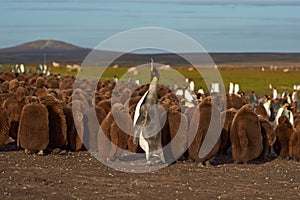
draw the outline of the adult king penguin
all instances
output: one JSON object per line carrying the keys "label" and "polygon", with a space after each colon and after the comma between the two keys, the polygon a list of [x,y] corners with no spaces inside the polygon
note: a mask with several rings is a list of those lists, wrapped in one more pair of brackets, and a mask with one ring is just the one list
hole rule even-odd
{"label": "adult king penguin", "polygon": [[165,160],[162,147],[161,140],[161,130],[160,113],[157,106],[157,84],[161,75],[159,73],[153,64],[153,60],[151,58],[151,68],[149,89],[145,93],[138,103],[135,110],[134,119],[134,133],[133,144],[139,144],[141,148],[145,151],[146,155],[147,164],[151,164],[151,159],[157,157],[161,160],[155,161],[165,163]]}

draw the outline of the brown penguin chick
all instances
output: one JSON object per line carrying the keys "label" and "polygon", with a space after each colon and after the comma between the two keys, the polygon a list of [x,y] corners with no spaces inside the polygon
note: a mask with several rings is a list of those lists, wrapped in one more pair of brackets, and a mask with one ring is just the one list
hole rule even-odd
{"label": "brown penguin chick", "polygon": [[129,101],[129,107],[135,106],[133,107],[135,108],[137,104],[142,97],[140,96],[133,96],[135,97],[131,97]]}
{"label": "brown penguin chick", "polygon": [[294,124],[294,129],[295,129],[293,133],[294,133],[290,140],[290,156],[294,157],[295,160],[300,161],[300,129],[300,113],[299,113],[294,116],[295,117]]}
{"label": "brown penguin chick", "polygon": [[36,87],[33,92],[32,96],[43,97],[41,96],[46,96],[48,93],[48,89],[45,87],[46,85],[45,81],[43,77],[38,77],[36,80]]}
{"label": "brown penguin chick", "polygon": [[[205,98],[198,106],[192,117],[189,127],[188,137],[193,137],[195,134],[195,137],[192,142],[188,150],[189,154],[189,158],[203,165],[205,164],[208,165],[212,162],[219,149],[221,140],[219,135],[217,136],[213,135],[218,131],[221,131],[220,115],[220,111],[214,106],[213,106],[212,102],[214,98],[210,96]],[[212,148],[209,150],[205,149],[207,154],[205,155],[199,155],[204,140],[208,134],[210,139],[213,136],[218,138],[212,138],[217,140],[215,144],[211,144]],[[205,144],[206,146],[209,144]],[[214,116],[211,115],[214,114]],[[213,120],[210,119],[213,118]],[[188,140],[191,141],[191,139]]]}
{"label": "brown penguin chick", "polygon": [[19,81],[16,79],[14,79],[10,81],[9,84],[9,88],[10,92],[15,92],[19,86]]}
{"label": "brown penguin chick", "polygon": [[28,83],[27,82],[23,80],[24,81],[19,81],[19,87],[24,87],[25,89],[28,85]]}
{"label": "brown penguin chick", "polygon": [[243,105],[248,104],[249,100],[249,96],[244,96],[242,99],[242,101]]}
{"label": "brown penguin chick", "polygon": [[298,113],[294,115],[294,128],[298,131],[296,132],[300,132],[300,113]]}
{"label": "brown penguin chick", "polygon": [[80,151],[82,148],[82,143],[77,133],[76,127],[75,126],[73,117],[72,108],[67,105],[63,107],[63,111],[66,119],[67,129],[67,146],[69,150],[74,151]]}
{"label": "brown penguin chick", "polygon": [[[72,151],[79,151],[83,149],[83,144],[82,140],[84,132],[83,117],[80,111],[75,111],[75,117],[73,114],[72,107],[72,103],[67,104],[69,105],[63,107],[63,111],[66,118],[67,130],[67,144],[68,148]],[[75,102],[74,103],[75,104],[74,106],[80,106],[80,102],[78,103],[79,105]],[[75,127],[74,117],[77,124]],[[75,108],[76,110],[79,108]]]}
{"label": "brown penguin chick", "polygon": [[299,162],[300,160],[300,132],[296,130],[294,130],[290,138],[289,143],[289,156]]}
{"label": "brown penguin chick", "polygon": [[100,88],[98,92],[103,95],[107,94],[105,93],[108,92],[106,88],[104,87],[105,88]]}
{"label": "brown penguin chick", "polygon": [[292,135],[294,130],[292,125],[289,121],[288,117],[284,115],[282,116],[280,116],[278,120],[278,124],[275,129],[275,132],[277,139],[274,145],[274,151],[282,158],[288,158],[289,156],[289,142],[290,138]]}
{"label": "brown penguin chick", "polygon": [[225,111],[221,112],[221,125],[223,126],[221,134],[221,139],[220,152],[224,154],[225,154],[230,147],[231,146],[230,139],[230,131],[232,122],[235,115],[237,111],[236,109],[232,108],[229,109]]}
{"label": "brown penguin chick", "polygon": [[38,154],[43,156],[43,150],[46,149],[49,143],[49,139],[48,116],[48,112],[46,106],[40,103],[39,99],[37,97],[28,98],[29,102],[30,103],[24,106],[20,120],[18,136],[17,142],[18,146],[24,149],[26,154],[32,151],[39,151]]}
{"label": "brown penguin chick", "polygon": [[48,79],[47,80],[47,87],[53,89],[59,89],[59,81],[57,77],[56,76],[52,76]]}
{"label": "brown penguin chick", "polygon": [[87,94],[84,93],[86,92],[81,89],[77,88],[78,89],[75,89],[71,96],[70,102],[76,100],[78,100],[84,103],[84,104],[89,105],[89,102],[87,98],[88,98]]}
{"label": "brown penguin chick", "polygon": [[59,89],[59,91],[63,93],[67,98],[68,99],[67,103],[69,103],[72,95],[73,93],[73,89],[69,89],[63,90]]}
{"label": "brown penguin chick", "polygon": [[[138,97],[138,96],[143,97],[139,95],[139,91],[138,90],[134,90],[132,93],[131,98]],[[134,87],[133,86],[133,88],[134,88]]]}
{"label": "brown penguin chick", "polygon": [[140,95],[141,97],[147,92],[149,88],[149,84],[144,84],[146,85],[143,85],[137,88],[133,94],[137,93],[139,97]]}
{"label": "brown penguin chick", "polygon": [[3,73],[1,76],[1,77],[3,80],[7,80],[8,81],[16,78],[16,73],[10,72],[5,72],[7,73]]}
{"label": "brown penguin chick", "polygon": [[13,93],[1,93],[1,90],[0,93],[0,105],[3,105],[4,101],[13,95],[11,94]]}
{"label": "brown penguin chick", "polygon": [[260,159],[265,159],[266,155],[268,154],[271,147],[272,147],[276,140],[276,136],[271,123],[264,117],[260,115],[258,115],[261,127],[261,132],[263,139],[263,151],[260,157],[262,158]]}
{"label": "brown penguin chick", "polygon": [[65,77],[61,80],[60,80],[59,84],[59,88],[60,90],[64,90],[71,89],[73,86],[74,82],[75,81],[70,78],[71,77],[67,78],[69,77]]}
{"label": "brown penguin chick", "polygon": [[[174,105],[180,106],[179,101],[177,97],[174,93],[170,91],[171,92],[167,93],[158,100],[158,103],[164,107],[166,109],[164,110],[169,110],[170,107]],[[184,112],[183,109],[182,112]],[[167,88],[162,88],[165,89]]]}
{"label": "brown penguin chick", "polygon": [[24,81],[28,80],[27,79],[28,74],[27,76],[27,74],[19,73],[17,77],[17,78],[19,82]]}
{"label": "brown penguin chick", "polygon": [[261,116],[268,120],[269,118],[269,117],[265,108],[263,104],[264,103],[259,103],[256,109],[255,108],[255,112],[256,114]]}
{"label": "brown penguin chick", "polygon": [[172,92],[170,89],[163,85],[158,84],[157,91],[158,97],[159,99],[166,95],[167,95],[167,94]]}
{"label": "brown penguin chick", "polygon": [[164,147],[164,155],[165,153],[168,155],[165,155],[166,160],[169,164],[170,161],[168,160],[174,160],[173,158],[172,149],[171,151],[171,146],[169,145],[171,141],[170,128],[168,117],[169,112],[163,112],[166,111],[164,105],[162,105],[162,109],[159,109],[160,115],[160,120],[162,128],[161,129],[162,146]]}
{"label": "brown penguin chick", "polygon": [[47,107],[49,115],[48,117],[49,123],[49,146],[47,146],[51,149],[57,148],[61,148],[67,144],[67,135],[66,130],[67,132],[67,127],[66,120],[61,103],[61,102],[52,95],[48,95],[40,97],[42,103]]}
{"label": "brown penguin chick", "polygon": [[3,102],[3,106],[6,110],[8,114],[9,118],[10,129],[9,130],[9,136],[16,140],[17,138],[18,129],[19,125],[19,121],[21,116],[22,110],[26,103],[25,104],[25,99],[26,89],[21,87],[20,87],[14,92],[10,93],[9,97]]}
{"label": "brown penguin chick", "polygon": [[26,96],[28,96],[28,90],[26,88],[20,87],[18,89],[17,87],[16,93],[15,91],[17,101],[20,102],[25,103],[23,104],[27,103],[25,101]]}
{"label": "brown penguin chick", "polygon": [[1,85],[1,89],[2,93],[9,93],[10,92],[9,87],[9,81],[4,81]]}
{"label": "brown penguin chick", "polygon": [[85,146],[88,150],[93,152],[98,151],[98,136],[100,124],[99,123],[97,114],[94,107],[88,108],[90,107],[87,107],[85,112],[84,113],[84,117],[83,121],[84,125],[84,144]]}
{"label": "brown penguin chick", "polygon": [[170,101],[176,104],[179,104],[179,101],[177,97],[173,92],[170,92],[166,94],[159,99],[159,101],[169,100]]}
{"label": "brown penguin chick", "polygon": [[[181,114],[180,108],[178,105],[174,105],[169,108],[168,115],[168,119],[170,138],[172,143],[171,144],[171,152],[173,159],[178,159],[182,160],[185,159],[184,154],[187,149],[188,141],[188,134],[187,136],[188,128],[188,121],[186,116],[182,113]],[[167,156],[165,153],[165,157],[169,157],[167,153]]]}
{"label": "brown penguin chick", "polygon": [[94,101],[94,105],[97,105],[100,101],[105,100],[105,99],[104,95],[101,94],[97,92],[95,94]]}
{"label": "brown penguin chick", "polygon": [[99,80],[97,83],[96,91],[99,92],[100,89],[106,86],[104,84],[103,81],[104,80]]}
{"label": "brown penguin chick", "polygon": [[124,105],[129,98],[130,100],[131,90],[127,88],[124,88],[124,89],[121,93],[120,97],[118,99],[119,102]]}
{"label": "brown penguin chick", "polygon": [[98,133],[98,148],[100,156],[103,159],[107,159],[110,157],[111,145],[111,137],[110,139],[111,125],[112,125],[114,121],[112,112],[109,112],[108,114],[102,122]]}
{"label": "brown penguin chick", "polygon": [[111,91],[109,91],[104,94],[105,99],[110,99],[111,97]]}
{"label": "brown penguin chick", "polygon": [[195,111],[197,108],[198,107],[189,107],[185,109],[184,112],[185,116],[187,117],[188,123],[188,128],[191,122],[191,120]]}
{"label": "brown penguin chick", "polygon": [[227,92],[226,97],[226,106],[227,110],[231,108],[233,108],[233,104],[232,100],[231,95],[230,96]]}
{"label": "brown penguin chick", "polygon": [[104,81],[105,87],[106,87],[108,91],[112,91],[114,88],[116,84],[113,80],[106,80]]}
{"label": "brown penguin chick", "polygon": [[162,106],[166,111],[168,111],[170,107],[174,105],[174,103],[170,100],[166,99],[163,101],[158,102],[158,104]]}
{"label": "brown penguin chick", "polygon": [[132,135],[132,129],[133,125],[132,120],[129,114],[129,110],[123,105],[119,103],[115,103],[112,107],[111,113],[113,114],[113,122],[111,126],[110,133],[110,138],[113,145],[110,151],[110,158],[115,159],[116,159],[123,155],[121,149],[126,150],[127,148],[128,139],[129,135]]}
{"label": "brown penguin chick", "polygon": [[5,109],[1,106],[0,107],[0,147],[5,145],[9,137],[8,133],[9,129],[9,120],[8,115]]}
{"label": "brown penguin chick", "polygon": [[296,113],[294,115],[295,120],[297,118],[300,118],[300,112]]}
{"label": "brown penguin chick", "polygon": [[62,91],[61,91],[58,89],[55,90],[55,91],[57,95],[56,94],[57,100],[58,98],[61,102],[63,106],[66,106],[69,102],[68,96]]}
{"label": "brown penguin chick", "polygon": [[38,78],[34,77],[31,77],[28,81],[28,85],[32,87],[36,87],[36,79]]}
{"label": "brown penguin chick", "polygon": [[99,127],[102,123],[102,122],[105,118],[107,114],[103,108],[97,105],[95,107],[96,116],[97,116],[98,123]]}
{"label": "brown penguin chick", "polygon": [[232,95],[230,96],[232,103],[232,107],[236,109],[239,109],[244,105],[243,100],[242,98],[236,95]]}
{"label": "brown penguin chick", "polygon": [[247,104],[241,108],[236,114],[233,119],[231,129],[231,136],[232,154],[233,158],[236,163],[246,163],[254,159],[258,158],[261,154],[263,150],[263,140],[261,132],[261,128],[260,123],[258,117],[254,112],[254,108],[251,104]]}
{"label": "brown penguin chick", "polygon": [[111,99],[107,99],[105,100],[104,100],[98,103],[97,106],[101,107],[106,113],[107,115],[111,110]]}

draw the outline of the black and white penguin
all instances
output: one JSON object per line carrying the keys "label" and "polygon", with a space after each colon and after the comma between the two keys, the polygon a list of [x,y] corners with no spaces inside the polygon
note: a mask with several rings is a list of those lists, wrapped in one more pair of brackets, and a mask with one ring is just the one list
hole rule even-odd
{"label": "black and white penguin", "polygon": [[294,123],[294,117],[292,111],[290,109],[290,105],[286,103],[286,104],[283,105],[278,111],[275,119],[275,123],[276,125],[279,124],[279,121],[278,121],[280,117],[280,116],[284,115],[288,117],[286,118],[288,118],[290,123],[293,125]]}
{"label": "black and white penguin", "polygon": [[158,99],[157,94],[157,84],[159,80],[160,75],[156,68],[155,68],[153,64],[153,60],[151,58],[151,68],[149,89],[145,93],[139,101],[136,107],[134,117],[134,136],[133,143],[137,145],[138,143],[145,152],[146,154],[146,159],[148,164],[151,164],[150,158],[158,157],[161,160],[157,161],[165,163],[165,160],[162,147],[161,140],[160,112],[158,110],[157,103]]}

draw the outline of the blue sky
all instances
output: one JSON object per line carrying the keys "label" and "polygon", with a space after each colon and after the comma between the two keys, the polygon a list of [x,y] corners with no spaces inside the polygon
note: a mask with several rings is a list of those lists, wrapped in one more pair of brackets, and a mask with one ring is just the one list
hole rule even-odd
{"label": "blue sky", "polygon": [[52,39],[64,41],[80,46],[93,48],[110,36],[119,32],[134,28],[149,26],[170,28],[182,32],[195,39],[209,52],[300,52],[300,0],[160,0],[113,0],[109,1],[99,0],[0,0],[0,48],[12,46],[23,43],[41,39]]}

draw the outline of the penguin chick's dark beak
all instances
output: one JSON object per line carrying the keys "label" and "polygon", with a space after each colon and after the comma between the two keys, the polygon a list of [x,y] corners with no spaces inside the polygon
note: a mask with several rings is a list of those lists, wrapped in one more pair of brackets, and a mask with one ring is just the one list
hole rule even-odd
{"label": "penguin chick's dark beak", "polygon": [[150,82],[153,83],[158,83],[160,76],[159,72],[158,71],[153,64],[153,59],[151,59],[151,71]]}

